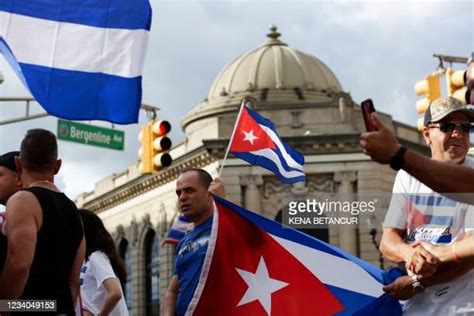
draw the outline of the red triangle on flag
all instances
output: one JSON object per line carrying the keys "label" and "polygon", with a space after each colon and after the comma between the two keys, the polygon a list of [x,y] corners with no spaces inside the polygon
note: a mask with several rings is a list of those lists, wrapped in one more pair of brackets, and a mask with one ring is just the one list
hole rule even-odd
{"label": "red triangle on flag", "polygon": [[239,121],[236,128],[235,133],[230,149],[231,152],[250,152],[262,149],[269,148],[273,149],[277,147],[268,135],[256,121],[252,117],[244,106]]}
{"label": "red triangle on flag", "polygon": [[[343,306],[324,284],[319,280],[299,261],[263,230],[222,205],[217,203],[218,209],[218,222],[217,237],[211,263],[203,291],[195,309],[193,315],[256,315],[269,315],[269,309],[272,316],[303,315],[332,315],[343,310]],[[253,285],[249,285],[244,277],[258,274]],[[258,273],[262,264],[262,257],[265,265],[265,273]],[[261,292],[269,288],[274,288],[269,293]]]}

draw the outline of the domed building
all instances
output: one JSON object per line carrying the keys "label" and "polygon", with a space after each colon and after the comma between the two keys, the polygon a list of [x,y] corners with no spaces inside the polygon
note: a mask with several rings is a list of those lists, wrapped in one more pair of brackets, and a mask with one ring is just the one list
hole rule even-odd
{"label": "domed building", "polygon": [[[172,246],[160,247],[173,220],[179,213],[175,192],[176,180],[181,170],[191,167],[204,168],[216,177],[223,159],[243,96],[255,98],[254,110],[274,122],[279,133],[287,144],[304,154],[306,181],[285,186],[270,172],[230,156],[226,160],[222,175],[229,199],[251,210],[273,219],[284,221],[286,210],[290,201],[323,200],[329,197],[352,200],[389,196],[396,173],[389,168],[378,164],[362,153],[359,143],[360,133],[365,130],[359,107],[343,89],[334,73],[318,58],[290,47],[282,41],[276,27],[271,27],[264,44],[254,50],[240,56],[223,68],[212,84],[207,97],[190,111],[181,122],[187,139],[171,150],[174,164],[153,175],[141,175],[136,162],[120,174],[110,176],[97,183],[94,191],[80,195],[76,203],[98,213],[115,239],[120,253],[125,260],[129,276],[124,288],[128,305],[133,315],[158,315],[162,305],[163,297],[173,270],[174,250]],[[380,264],[380,258],[372,239],[377,228],[381,234],[381,222],[384,218],[387,204],[385,199],[372,215],[358,214],[359,224],[354,226],[335,225],[313,229],[304,228],[306,232],[350,252],[359,257],[376,265]],[[415,128],[393,121],[389,115],[381,114],[382,119],[395,133],[404,146],[419,151],[428,152],[420,134]]]}
{"label": "domed building", "polygon": [[[348,133],[355,131],[346,126],[342,129],[327,129],[335,123],[333,116],[319,119],[309,116],[305,118],[302,111],[313,107],[326,108],[333,107],[336,112],[340,106],[344,116],[348,111],[344,108],[351,104],[350,96],[344,92],[337,78],[327,66],[317,58],[289,47],[286,43],[279,40],[280,34],[276,31],[276,27],[272,27],[267,35],[268,40],[260,47],[235,59],[221,71],[211,86],[208,96],[183,119],[182,126],[187,138],[188,149],[198,147],[202,142],[203,134],[211,138],[229,138],[241,100],[246,96],[251,96],[258,100],[259,106],[258,111],[264,116],[268,116],[276,125],[280,133],[285,136],[301,136],[305,133],[319,134]],[[334,99],[338,105],[334,107]]]}

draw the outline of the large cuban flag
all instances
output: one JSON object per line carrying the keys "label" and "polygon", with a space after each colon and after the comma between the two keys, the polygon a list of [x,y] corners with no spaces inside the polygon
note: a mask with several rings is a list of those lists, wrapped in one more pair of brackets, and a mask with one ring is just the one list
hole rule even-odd
{"label": "large cuban flag", "polygon": [[230,147],[230,151],[237,157],[246,161],[251,164],[260,166],[273,172],[281,182],[289,184],[304,181],[305,175],[303,170],[304,160],[304,156],[284,143],[279,136],[273,123],[244,105],[236,127]]}
{"label": "large cuban flag", "polygon": [[400,304],[383,292],[382,287],[400,275],[398,269],[385,273],[371,265],[337,248],[290,228],[282,228],[281,224],[270,220],[216,197],[216,210],[207,252],[197,288],[187,311],[186,315],[254,315],[285,315],[382,315],[386,316],[402,314]]}
{"label": "large cuban flag", "polygon": [[14,70],[34,97],[49,114],[66,119],[83,120],[104,120],[121,124],[137,122],[142,92],[141,87],[142,73],[151,22],[151,8],[148,0],[0,0],[0,49]]}

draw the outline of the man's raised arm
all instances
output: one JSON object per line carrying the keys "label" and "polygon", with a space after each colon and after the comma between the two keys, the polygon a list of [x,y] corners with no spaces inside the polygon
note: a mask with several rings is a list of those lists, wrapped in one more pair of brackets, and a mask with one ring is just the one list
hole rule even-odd
{"label": "man's raised arm", "polygon": [[[474,204],[474,194],[461,194],[464,193],[474,193],[474,169],[463,166],[449,164],[433,160],[409,149],[402,155],[402,168],[416,178],[435,191],[443,194],[453,199],[470,204]],[[385,127],[378,117],[376,113],[372,113],[372,120],[379,130],[375,132],[362,133],[360,144],[366,153],[375,161],[382,164],[389,164],[391,159],[398,153],[402,147],[391,131]]]}

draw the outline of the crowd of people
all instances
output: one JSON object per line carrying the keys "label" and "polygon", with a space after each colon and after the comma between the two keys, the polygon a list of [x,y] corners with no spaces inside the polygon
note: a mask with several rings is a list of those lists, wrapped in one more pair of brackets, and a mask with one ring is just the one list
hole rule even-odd
{"label": "crowd of people", "polygon": [[[474,194],[457,194],[474,192],[474,161],[468,157],[474,112],[452,97],[442,97],[432,102],[425,115],[423,136],[431,151],[431,159],[402,146],[391,131],[383,125],[375,112],[371,118],[378,131],[362,133],[360,143],[364,152],[377,162],[387,164],[398,171],[393,189],[392,199],[386,216],[380,250],[391,261],[405,265],[409,274],[384,287],[385,291],[397,299],[405,300],[404,313],[408,315],[446,315],[452,306],[462,306],[472,302],[474,295],[474,239],[471,232],[474,227]],[[0,203],[7,206],[0,236],[0,299],[54,299],[57,304],[55,314],[105,315],[129,315],[120,283],[126,280],[126,271],[112,239],[101,220],[95,213],[87,210],[78,210],[73,202],[58,189],[53,179],[61,167],[55,134],[41,129],[28,130],[21,144],[19,152],[10,152],[0,156]],[[225,196],[224,183],[218,178],[213,180],[210,174],[201,169],[185,169],[176,181],[176,193],[181,211],[193,223],[177,247],[174,272],[165,295],[164,314],[168,316],[185,314],[197,284],[207,249],[214,211],[213,195]],[[474,88],[474,65],[472,62],[468,71],[468,88]]]}
{"label": "crowd of people", "polygon": [[40,300],[54,300],[56,305],[49,307],[50,314],[78,315],[128,315],[119,279],[124,280],[126,275],[123,262],[118,255],[112,239],[99,217],[92,212],[85,210],[78,211],[73,201],[58,189],[53,180],[62,165],[58,157],[57,141],[54,134],[46,130],[34,129],[28,131],[22,142],[20,152],[10,152],[0,156],[0,203],[7,206],[0,236],[0,299]]}
{"label": "crowd of people", "polygon": [[[474,270],[472,229],[474,225],[474,206],[466,202],[465,195],[452,195],[448,193],[472,192],[464,185],[448,191],[447,197],[442,190],[447,180],[425,184],[416,177],[416,167],[425,168],[423,172],[430,173],[431,164],[420,164],[409,158],[411,154],[424,161],[425,157],[404,149],[402,155],[396,153],[402,148],[394,136],[378,119],[375,113],[372,118],[379,131],[361,135],[361,145],[377,162],[388,163],[399,171],[394,184],[392,201],[387,212],[381,246],[382,254],[393,262],[406,264],[408,275],[401,277],[383,289],[388,293],[399,300],[408,300],[404,306],[404,315],[445,315],[454,307],[468,306],[474,296]],[[183,172],[178,178],[176,192],[181,210],[194,225],[177,246],[174,273],[165,296],[164,315],[184,315],[190,303],[199,278],[208,244],[213,212],[212,194],[219,188],[219,195],[225,195],[222,180],[213,181],[209,174],[199,169],[190,169]],[[454,98],[444,97],[434,101],[426,113],[423,135],[432,153],[431,163],[442,168],[454,167],[455,172],[463,175],[467,168],[474,168],[474,161],[467,156],[470,144],[471,125],[474,120],[474,112]],[[401,160],[394,164],[392,156]],[[386,150],[391,145],[394,149]],[[438,222],[439,217],[445,222]],[[452,200],[456,197],[462,201]]]}

